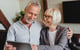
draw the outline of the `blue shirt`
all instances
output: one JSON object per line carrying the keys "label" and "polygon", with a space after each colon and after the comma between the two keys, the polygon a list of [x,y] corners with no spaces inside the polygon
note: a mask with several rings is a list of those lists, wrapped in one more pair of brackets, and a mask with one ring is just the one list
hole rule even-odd
{"label": "blue shirt", "polygon": [[30,29],[27,29],[29,28],[20,21],[17,22],[12,25],[11,26],[8,31],[7,37],[7,41],[13,41],[27,43],[39,45],[40,32],[42,27],[42,25],[38,22],[36,21],[31,24]]}

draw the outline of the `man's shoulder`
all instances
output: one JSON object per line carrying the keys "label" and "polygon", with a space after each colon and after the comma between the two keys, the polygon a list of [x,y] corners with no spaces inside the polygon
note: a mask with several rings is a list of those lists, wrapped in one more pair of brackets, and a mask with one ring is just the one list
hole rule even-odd
{"label": "man's shoulder", "polygon": [[19,23],[19,21],[16,22],[10,25],[12,26],[9,27],[13,27],[18,25]]}
{"label": "man's shoulder", "polygon": [[20,23],[20,21],[18,21],[14,23],[11,25],[15,25]]}
{"label": "man's shoulder", "polygon": [[41,25],[43,24],[39,21],[37,21],[33,22],[37,25],[43,26]]}

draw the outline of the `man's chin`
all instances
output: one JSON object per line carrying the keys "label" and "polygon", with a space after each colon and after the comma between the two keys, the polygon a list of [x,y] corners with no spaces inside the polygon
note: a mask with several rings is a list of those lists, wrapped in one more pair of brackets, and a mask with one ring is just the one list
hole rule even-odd
{"label": "man's chin", "polygon": [[26,23],[31,24],[34,22],[32,21],[26,21]]}
{"label": "man's chin", "polygon": [[47,27],[50,25],[46,24]]}

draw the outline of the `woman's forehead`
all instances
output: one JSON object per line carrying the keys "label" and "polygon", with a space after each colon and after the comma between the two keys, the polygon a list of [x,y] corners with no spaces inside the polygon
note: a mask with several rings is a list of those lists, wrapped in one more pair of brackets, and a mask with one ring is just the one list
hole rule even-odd
{"label": "woman's forehead", "polygon": [[46,14],[44,15],[46,16],[54,16],[52,14],[48,13]]}

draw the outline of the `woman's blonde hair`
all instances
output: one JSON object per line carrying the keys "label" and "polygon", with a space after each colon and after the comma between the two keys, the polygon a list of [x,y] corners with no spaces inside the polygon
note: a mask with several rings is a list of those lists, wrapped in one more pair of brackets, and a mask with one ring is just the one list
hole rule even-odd
{"label": "woman's blonde hair", "polygon": [[46,14],[52,16],[53,20],[53,24],[57,24],[61,22],[61,13],[59,9],[57,8],[50,8],[46,10],[45,13]]}

